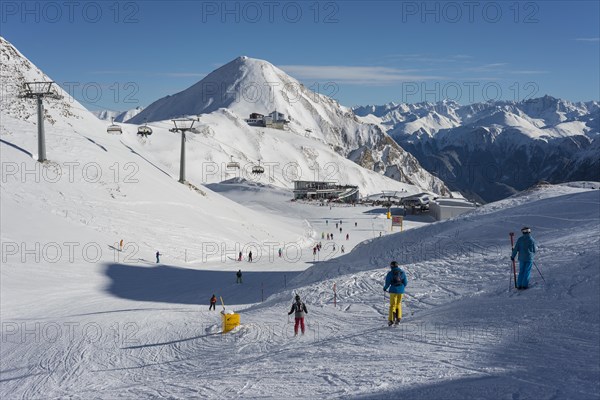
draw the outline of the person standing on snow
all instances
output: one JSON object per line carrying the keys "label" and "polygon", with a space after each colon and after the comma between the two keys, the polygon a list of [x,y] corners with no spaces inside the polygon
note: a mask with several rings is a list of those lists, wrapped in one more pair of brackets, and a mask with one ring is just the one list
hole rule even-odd
{"label": "person standing on snow", "polygon": [[238,257],[238,261],[242,261],[242,251],[240,251]]}
{"label": "person standing on snow", "polygon": [[212,308],[212,310],[216,310],[216,305],[217,299],[215,295],[213,294],[211,298],[210,297],[210,301],[209,312]]}
{"label": "person standing on snow", "polygon": [[252,260],[252,251],[250,251],[248,255],[248,261],[251,262],[252,262],[253,258]]}
{"label": "person standing on snow", "polygon": [[307,309],[305,304],[301,300],[299,295],[295,295],[295,301],[292,305],[291,309],[288,315],[295,313],[295,322],[294,329],[295,337],[298,333],[298,328],[300,325],[301,333],[304,334],[305,332],[305,327],[304,318],[307,313]]}
{"label": "person standing on snow", "polygon": [[402,308],[401,303],[405,288],[407,284],[407,278],[405,272],[399,268],[398,264],[395,260],[390,263],[391,270],[387,273],[383,290],[387,292],[389,287],[390,298],[390,302],[388,320],[388,325],[397,324],[399,323],[402,317]]}
{"label": "person standing on snow", "polygon": [[282,256],[282,248],[279,248],[278,250],[278,254],[281,259]]}
{"label": "person standing on snow", "polygon": [[535,253],[538,248],[534,239],[531,235],[531,229],[528,227],[521,228],[522,236],[518,238],[512,251],[511,257],[511,261],[514,261],[518,252],[519,268],[519,272],[517,282],[517,289],[527,289],[529,285],[529,281]]}
{"label": "person standing on snow", "polygon": [[237,270],[239,271],[236,273],[237,280],[236,278],[236,283],[237,283],[241,284],[242,282],[242,274],[241,270]]}
{"label": "person standing on snow", "polygon": [[161,255],[158,250],[156,253],[156,263],[160,263],[160,258],[159,258]]}

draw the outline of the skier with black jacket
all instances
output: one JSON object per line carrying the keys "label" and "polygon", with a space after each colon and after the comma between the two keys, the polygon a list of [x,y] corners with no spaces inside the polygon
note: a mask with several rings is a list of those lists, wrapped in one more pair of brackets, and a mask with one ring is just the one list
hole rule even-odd
{"label": "skier with black jacket", "polygon": [[295,313],[295,319],[294,332],[296,336],[298,333],[298,328],[300,324],[301,332],[303,335],[305,332],[305,328],[304,317],[308,312],[305,304],[301,300],[299,295],[295,295],[295,301],[292,305],[291,309],[288,315]]}

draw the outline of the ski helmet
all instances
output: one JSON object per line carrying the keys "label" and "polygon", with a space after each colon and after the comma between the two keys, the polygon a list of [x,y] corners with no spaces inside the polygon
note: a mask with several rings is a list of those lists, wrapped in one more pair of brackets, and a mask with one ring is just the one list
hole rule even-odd
{"label": "ski helmet", "polygon": [[390,263],[390,267],[395,268],[393,267],[398,267],[398,263],[397,261],[393,261]]}
{"label": "ski helmet", "polygon": [[296,301],[300,301],[300,296],[297,294],[296,293],[295,299]]}
{"label": "ski helmet", "polygon": [[521,230],[521,231],[523,234],[527,234],[531,233],[531,228],[527,227],[523,227]]}

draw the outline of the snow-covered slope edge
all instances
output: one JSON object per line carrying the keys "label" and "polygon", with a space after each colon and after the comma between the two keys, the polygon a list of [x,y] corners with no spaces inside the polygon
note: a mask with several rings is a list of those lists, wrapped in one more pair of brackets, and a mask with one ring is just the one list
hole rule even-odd
{"label": "snow-covered slope edge", "polygon": [[[548,186],[505,201],[500,207],[491,204],[470,215],[464,215],[449,221],[366,242],[348,255],[311,268],[295,279],[293,289],[270,299],[270,307],[287,302],[293,292],[299,292],[313,308],[313,324],[318,321],[322,339],[316,341],[317,351],[306,350],[325,359],[341,352],[361,359],[346,368],[341,361],[334,369],[340,378],[354,382],[356,390],[347,389],[345,395],[363,393],[366,399],[410,397],[420,399],[504,398],[508,395],[544,399],[560,397],[577,399],[598,398],[600,369],[600,248],[600,191],[560,186]],[[531,276],[532,288],[519,293],[508,283],[511,276],[509,231],[518,231],[522,225],[532,226],[539,248],[536,263],[543,277],[534,269]],[[397,259],[407,272],[409,281],[404,301],[404,318],[400,329],[375,328],[385,324],[387,309],[382,297],[381,287],[389,260]],[[402,380],[397,378],[397,371],[388,369],[389,361],[371,362],[362,361],[382,355],[403,360]],[[372,380],[359,379],[367,388],[360,388],[354,379],[368,375],[373,369]],[[333,284],[337,287],[338,310],[333,309]],[[369,321],[364,315],[378,314],[380,319]],[[354,352],[346,347],[348,343],[358,351]],[[253,315],[264,311],[259,307]]]}
{"label": "snow-covered slope edge", "polygon": [[[6,88],[14,88],[11,98],[2,100],[0,132],[3,167],[2,198],[3,226],[11,227],[2,231],[3,239],[17,240],[17,230],[24,234],[30,227],[5,224],[3,220],[25,218],[36,210],[42,222],[46,216],[59,216],[72,225],[100,233],[106,258],[111,259],[113,253],[107,247],[122,239],[135,245],[135,256],[153,260],[152,254],[158,249],[176,259],[186,259],[181,247],[181,239],[190,238],[189,259],[202,259],[206,254],[205,242],[234,245],[248,242],[250,237],[259,242],[277,240],[299,241],[303,246],[308,239],[302,227],[286,227],[280,218],[262,216],[205,188],[196,182],[197,191],[177,182],[178,163],[161,165],[150,157],[133,149],[128,143],[137,141],[135,130],[125,130],[122,136],[106,134],[106,126],[58,86],[55,91],[63,97],[58,100],[45,100],[45,122],[47,154],[49,161],[43,164],[36,162],[37,138],[37,122],[35,101],[17,97],[25,81],[51,80],[4,39],[0,39],[0,55],[3,67],[0,85]],[[171,227],[172,234],[167,239],[162,231],[155,228],[158,224]],[[244,220],[243,224],[230,222]],[[193,175],[188,180],[195,183]]]}

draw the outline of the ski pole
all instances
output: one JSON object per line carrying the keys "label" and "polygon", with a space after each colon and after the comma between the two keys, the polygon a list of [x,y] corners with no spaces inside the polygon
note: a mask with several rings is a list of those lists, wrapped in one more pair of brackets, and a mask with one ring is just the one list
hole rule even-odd
{"label": "ski pole", "polygon": [[511,288],[512,278],[511,267],[511,263],[509,260],[509,284],[508,289],[510,293]]}
{"label": "ski pole", "polygon": [[[514,284],[515,288],[517,288],[517,284],[516,267],[516,263],[513,257],[512,261],[514,280]],[[509,235],[510,235],[511,245],[511,251],[515,250],[514,249],[514,232],[510,232]]]}
{"label": "ski pole", "polygon": [[388,303],[390,302],[386,301],[386,292],[385,290],[383,295],[384,297],[384,309],[383,307],[384,313],[387,306],[388,307],[389,307]]}
{"label": "ski pole", "polygon": [[540,270],[535,262],[533,262],[533,263],[537,270],[544,282],[545,284],[546,282]]}

